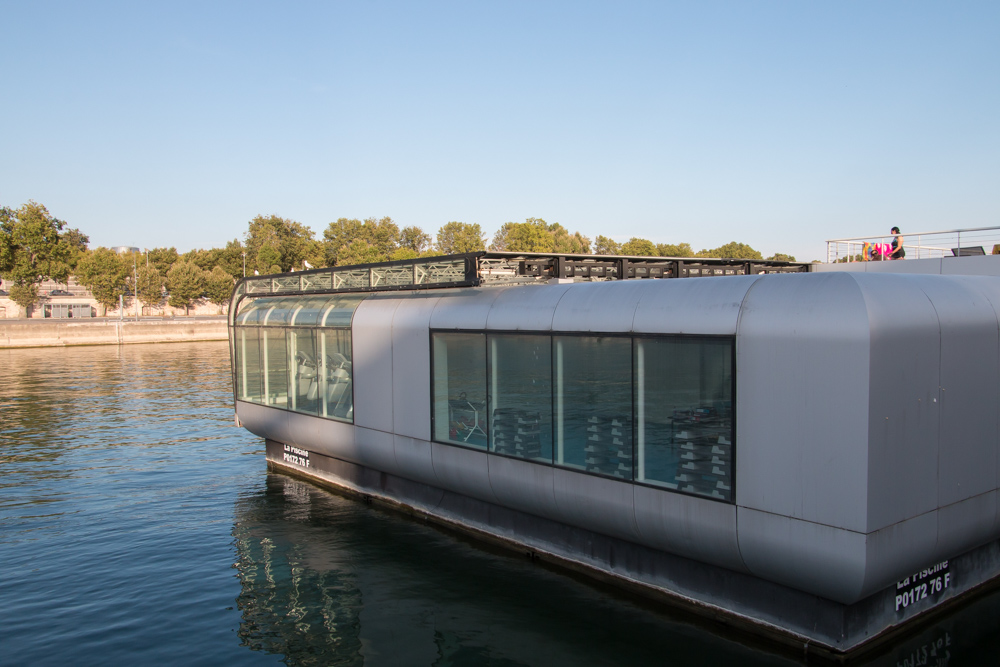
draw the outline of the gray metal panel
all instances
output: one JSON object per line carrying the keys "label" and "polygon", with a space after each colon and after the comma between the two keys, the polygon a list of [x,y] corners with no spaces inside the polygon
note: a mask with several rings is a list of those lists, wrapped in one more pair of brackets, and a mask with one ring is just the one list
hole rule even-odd
{"label": "gray metal panel", "polygon": [[281,442],[287,442],[289,438],[287,423],[288,412],[282,409],[270,407],[255,403],[240,401],[236,401],[235,408],[242,426],[252,433],[263,438],[267,438]]}
{"label": "gray metal panel", "polygon": [[[986,296],[998,318],[998,327],[1000,327],[1000,281],[992,278],[974,277],[966,278],[966,284],[976,288]],[[999,453],[997,458],[996,475],[994,483],[994,488],[1000,489],[1000,455]],[[1000,411],[997,411],[997,425],[998,437],[1000,437]],[[1000,363],[996,371],[997,383],[1000,387]],[[1000,507],[998,509],[998,522],[1000,522]],[[998,523],[997,533],[1000,534],[1000,523]]]}
{"label": "gray metal panel", "polygon": [[938,506],[942,507],[996,489],[997,452],[999,439],[997,409],[1000,404],[1000,387],[998,381],[1000,366],[1000,334],[996,312],[985,294],[965,277],[930,277],[920,281],[920,287],[931,301],[939,319],[941,336],[940,377],[940,423],[938,477]]}
{"label": "gray metal panel", "polygon": [[566,523],[608,535],[638,542],[641,538],[634,521],[633,502],[633,484],[561,469],[553,468],[553,490],[558,513],[558,519]]}
{"label": "gray metal panel", "polygon": [[393,473],[397,468],[394,452],[393,435],[382,431],[359,427],[355,427],[356,454],[359,463],[377,470]]}
{"label": "gray metal panel", "polygon": [[945,507],[937,511],[938,520],[937,531],[937,547],[935,551],[935,561],[951,558],[1000,537],[1000,530],[997,526],[997,505],[1000,494],[995,490]]}
{"label": "gray metal panel", "polygon": [[[593,283],[575,283],[561,298],[556,308],[552,323],[553,331],[582,332],[596,331],[603,332],[626,332],[631,331],[637,305],[644,291],[646,281],[632,280]],[[650,283],[659,281],[650,278]],[[673,282],[664,279],[664,283]]]}
{"label": "gray metal panel", "polygon": [[638,333],[665,333],[719,335],[732,335],[736,333],[741,304],[751,286],[760,276],[735,276],[731,277],[696,278],[642,282],[645,289],[634,318],[633,330]]}
{"label": "gray metal panel", "polygon": [[444,489],[489,502],[497,502],[490,486],[487,456],[485,451],[469,449],[462,447],[431,443],[431,451],[434,470],[440,486]]}
{"label": "gray metal panel", "polygon": [[415,294],[401,300],[392,320],[393,405],[392,409],[395,434],[416,438],[431,439],[430,359],[430,342],[428,328],[431,314],[438,301],[437,296]]}
{"label": "gray metal panel", "polygon": [[355,312],[352,328],[354,405],[354,417],[356,425],[392,433],[393,425],[393,407],[391,402],[393,382],[392,365],[392,322],[395,311],[401,300],[397,298],[382,298],[375,296],[363,301]]}
{"label": "gray metal panel", "polygon": [[634,489],[634,513],[641,544],[689,558],[738,571],[747,571],[739,552],[737,537],[736,507],[732,505],[636,485]]}
{"label": "gray metal panel", "polygon": [[856,282],[857,274],[764,275],[755,282],[744,300],[736,344],[737,401],[735,454],[736,462],[735,490],[737,505],[864,533],[867,514],[867,436],[869,335],[867,308]]}
{"label": "gray metal panel", "polygon": [[864,532],[870,532],[938,508],[938,444],[940,417],[940,325],[935,309],[920,286],[927,281],[941,279],[930,276],[839,274],[854,277],[865,297],[870,325],[870,368],[868,430],[868,521]]}
{"label": "gray metal panel", "polygon": [[750,572],[759,577],[846,604],[860,599],[865,577],[867,556],[865,534],[746,508],[738,507],[739,545],[743,560]]}
{"label": "gray metal panel", "polygon": [[440,486],[434,471],[430,441],[406,437],[397,435],[394,439],[396,470],[395,474],[408,479],[419,481],[432,486]]}
{"label": "gray metal panel", "polygon": [[943,556],[938,543],[938,511],[934,510],[885,527],[866,536],[866,573],[865,580],[859,595],[862,598],[894,584],[909,575],[958,553]]}
{"label": "gray metal panel", "polygon": [[478,330],[485,329],[490,310],[494,302],[507,288],[471,288],[469,289],[457,289],[438,292],[440,298],[430,318],[430,329],[465,329]]}
{"label": "gray metal panel", "polygon": [[1000,276],[1000,255],[985,255],[981,256],[944,257],[941,261],[941,273],[945,275],[967,275],[990,276]]}
{"label": "gray metal panel", "polygon": [[289,426],[294,438],[294,444],[309,450],[324,454],[332,457],[356,463],[360,463],[363,459],[359,452],[355,439],[355,427],[351,424],[304,415],[293,414],[289,416]]}
{"label": "gray metal panel", "polygon": [[552,327],[552,320],[555,309],[560,300],[572,286],[568,284],[553,284],[555,285],[513,287],[506,290],[495,300],[488,314],[487,329],[498,330],[550,331]]}
{"label": "gray metal panel", "polygon": [[494,494],[501,505],[547,518],[555,518],[558,512],[553,491],[553,468],[503,456],[491,456],[488,461],[490,482]]}

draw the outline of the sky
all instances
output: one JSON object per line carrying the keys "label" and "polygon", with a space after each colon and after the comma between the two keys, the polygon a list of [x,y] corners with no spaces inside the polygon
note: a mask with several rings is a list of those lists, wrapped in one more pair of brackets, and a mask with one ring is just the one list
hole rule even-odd
{"label": "sky", "polygon": [[478,223],[490,237],[504,222],[539,217],[590,237],[691,244],[696,251],[739,240],[768,255],[787,252],[802,261],[826,258],[826,239],[886,234],[893,224],[908,232],[1000,225],[1000,2],[847,1],[551,2],[540,1],[448,2],[71,2],[0,0],[0,91],[0,205],[17,207],[32,199],[89,236],[92,246],[211,248],[243,236],[251,217],[272,214],[304,223],[318,236],[337,218],[391,217],[401,226],[417,225],[433,235],[447,221]]}

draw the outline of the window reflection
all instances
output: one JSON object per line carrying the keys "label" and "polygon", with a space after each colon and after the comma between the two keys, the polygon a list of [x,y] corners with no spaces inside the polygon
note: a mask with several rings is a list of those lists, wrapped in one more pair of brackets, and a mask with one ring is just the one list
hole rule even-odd
{"label": "window reflection", "polygon": [[620,337],[558,336],[554,338],[555,346],[556,464],[626,479],[632,479],[632,407],[631,338]]}
{"label": "window reflection", "polygon": [[448,333],[433,335],[433,368],[434,440],[486,449],[487,444],[486,353],[486,338],[485,334]]}
{"label": "window reflection", "polygon": [[491,450],[497,453],[529,459],[552,462],[552,418],[551,337],[543,335],[489,335],[489,349]]}
{"label": "window reflection", "polygon": [[637,427],[637,480],[691,493],[727,500],[732,500],[732,343],[728,339],[637,339],[635,352]]}

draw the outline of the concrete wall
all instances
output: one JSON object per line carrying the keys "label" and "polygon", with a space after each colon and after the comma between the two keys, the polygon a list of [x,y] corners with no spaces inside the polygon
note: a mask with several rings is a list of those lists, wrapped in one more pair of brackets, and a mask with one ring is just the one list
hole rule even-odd
{"label": "concrete wall", "polygon": [[147,320],[134,321],[106,320],[102,319],[89,321],[68,319],[26,320],[0,320],[0,348],[69,346],[81,345],[120,344],[214,340],[228,340],[227,322],[225,318],[207,319]]}

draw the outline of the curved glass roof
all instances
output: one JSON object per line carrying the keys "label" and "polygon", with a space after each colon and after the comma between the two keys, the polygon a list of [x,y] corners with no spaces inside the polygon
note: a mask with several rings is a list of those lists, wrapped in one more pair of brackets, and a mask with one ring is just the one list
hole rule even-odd
{"label": "curved glass roof", "polygon": [[247,300],[242,303],[235,320],[236,326],[272,326],[349,327],[356,307],[368,296],[368,294],[347,294],[283,297],[270,297]]}

